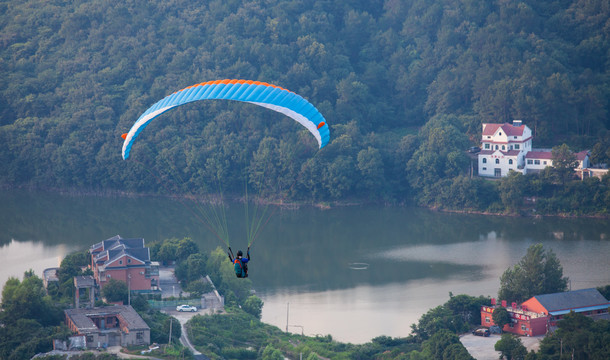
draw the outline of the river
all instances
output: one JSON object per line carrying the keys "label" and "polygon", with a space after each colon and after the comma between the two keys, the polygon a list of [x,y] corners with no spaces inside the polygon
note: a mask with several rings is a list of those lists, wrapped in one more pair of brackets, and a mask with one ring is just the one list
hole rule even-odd
{"label": "river", "polygon": [[[364,343],[377,336],[405,337],[410,333],[411,327],[426,311],[447,301],[450,293],[496,296],[502,272],[519,261],[531,244],[541,243],[557,255],[573,290],[610,284],[610,221],[600,219],[526,218],[441,213],[418,208],[371,206],[338,207],[325,210],[304,206],[297,209],[274,209],[273,216],[253,245],[250,278],[258,295],[264,302],[262,321],[293,332],[308,335],[331,335],[336,341]],[[192,237],[205,252],[223,244],[179,201],[163,198],[74,196],[51,193],[18,191],[0,191],[0,286],[11,276],[22,278],[24,270],[33,269],[40,277],[44,268],[57,266],[63,257],[73,251],[86,249],[92,244],[119,234],[124,237],[142,237],[148,242],[174,237]],[[226,209],[233,250],[245,247],[244,208],[239,204],[232,204]]]}

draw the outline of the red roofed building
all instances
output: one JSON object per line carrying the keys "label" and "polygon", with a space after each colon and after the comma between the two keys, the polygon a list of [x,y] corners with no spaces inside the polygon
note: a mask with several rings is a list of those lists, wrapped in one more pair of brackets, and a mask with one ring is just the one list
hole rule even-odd
{"label": "red roofed building", "polygon": [[[543,335],[556,327],[557,323],[563,316],[571,311],[584,314],[595,319],[610,319],[608,311],[610,303],[596,288],[579,290],[534,296],[518,306],[517,303],[512,303],[510,307],[506,306],[506,301],[502,301],[502,307],[506,308],[511,317],[511,323],[504,326],[503,331],[520,335],[531,336]],[[481,325],[489,327],[494,325],[492,316],[493,312],[498,306],[492,301],[493,306],[481,306]]]}
{"label": "red roofed building", "polygon": [[532,149],[532,133],[528,126],[522,124],[521,120],[514,120],[512,124],[483,124],[481,151],[478,156],[478,168],[480,176],[495,177],[500,177],[507,176],[510,170],[519,171],[523,170],[525,165],[525,154]]}
{"label": "red roofed building", "polygon": [[118,235],[91,246],[89,251],[91,255],[91,265],[97,285],[102,288],[107,284],[110,279],[120,280],[125,282],[130,290],[144,292],[158,290],[159,282],[159,264],[150,260],[150,253],[149,248],[145,247],[143,238],[125,239]]}
{"label": "red roofed building", "polygon": [[[491,177],[502,177],[507,176],[510,170],[517,171],[522,173],[539,172],[548,166],[552,166],[552,154],[550,149],[532,149],[532,131],[519,120],[514,120],[512,124],[483,124],[481,144],[482,149],[478,155],[478,172],[480,176]],[[589,167],[589,151],[583,151],[575,154],[580,164],[575,170],[580,171]]]}

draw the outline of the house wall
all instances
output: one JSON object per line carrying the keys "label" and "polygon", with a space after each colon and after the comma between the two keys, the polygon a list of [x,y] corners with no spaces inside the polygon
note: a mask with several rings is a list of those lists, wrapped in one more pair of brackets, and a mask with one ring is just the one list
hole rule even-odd
{"label": "house wall", "polygon": [[[107,268],[104,273],[104,277],[100,279],[99,283],[102,288],[107,284],[110,279],[114,279],[122,281],[128,284],[129,289],[133,291],[142,290],[151,290],[151,278],[146,278],[146,267],[138,267],[136,268]],[[131,278],[128,276],[131,275]]]}
{"label": "house wall", "polygon": [[545,159],[527,158],[525,162],[525,166],[527,170],[531,170],[538,171],[542,170],[549,166],[552,166],[552,160],[550,159]]}
{"label": "house wall", "polygon": [[121,346],[136,345],[146,345],[150,344],[150,330],[142,330],[138,329],[130,332],[122,332]]}
{"label": "house wall", "polygon": [[[488,177],[503,177],[508,175],[510,170],[523,172],[525,153],[531,149],[531,131],[527,126],[523,126],[523,130],[521,135],[514,135],[521,132],[517,128],[520,124],[516,126],[505,124],[497,128],[493,135],[486,134],[482,136],[481,143],[482,152],[478,156],[478,175]],[[483,124],[483,134],[487,126],[496,126],[491,124]],[[506,153],[510,151],[510,156]],[[500,169],[498,174],[496,169]],[[511,128],[505,128],[507,125]]]}
{"label": "house wall", "polygon": [[[498,168],[500,169],[500,176],[507,176],[510,170],[518,171],[519,160],[518,156],[510,156],[502,154],[499,150],[490,155],[484,154],[480,154],[478,157],[478,172],[480,176],[485,176],[492,177],[496,176],[495,169]],[[496,160],[498,160],[499,164],[496,164]],[[509,163],[512,159],[512,164]]]}
{"label": "house wall", "polygon": [[[547,330],[548,316],[534,317],[512,311],[508,307],[507,309],[511,317],[511,323],[507,324],[503,327],[502,331],[525,336],[537,336],[546,334]],[[481,309],[481,325],[487,327],[495,325],[492,315],[493,313],[494,307],[483,306]]]}

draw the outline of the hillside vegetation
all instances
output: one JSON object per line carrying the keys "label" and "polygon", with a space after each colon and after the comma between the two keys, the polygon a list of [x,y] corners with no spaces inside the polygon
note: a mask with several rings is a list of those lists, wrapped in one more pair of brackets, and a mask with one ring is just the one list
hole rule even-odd
{"label": "hillside vegetation", "polygon": [[[0,2],[0,143],[0,184],[97,192],[182,193],[218,192],[219,184],[227,194],[242,195],[246,180],[252,193],[300,201],[380,201],[479,211],[517,211],[524,196],[539,197],[537,213],[607,214],[610,201],[610,179],[560,184],[552,176],[495,182],[469,178],[470,160],[464,151],[479,141],[482,122],[507,122],[519,118],[534,131],[537,148],[568,144],[572,150],[593,149],[593,162],[607,162],[610,155],[610,8],[606,0],[485,2],[466,0],[239,1],[231,0],[196,2],[180,0],[160,1],[72,1],[13,0]],[[221,78],[243,78],[273,83],[303,95],[324,114],[331,129],[331,143],[321,151],[306,130],[290,119],[249,104],[214,101],[196,103],[176,109],[151,124],[138,140],[128,161],[121,160],[122,135],[145,109],[166,95],[193,84]],[[524,183],[514,191],[515,181]]]}

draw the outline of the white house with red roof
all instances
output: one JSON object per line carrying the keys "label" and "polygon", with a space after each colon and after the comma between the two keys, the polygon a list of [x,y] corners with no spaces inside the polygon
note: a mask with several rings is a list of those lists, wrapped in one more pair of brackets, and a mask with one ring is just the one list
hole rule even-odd
{"label": "white house with red roof", "polygon": [[[526,154],[526,168],[528,172],[542,171],[546,166],[553,166],[553,162],[551,150],[539,150],[535,151],[531,151]],[[578,165],[575,170],[581,170],[590,167],[589,156],[589,151],[585,150],[577,153],[575,153],[578,163]]]}
{"label": "white house with red roof", "polygon": [[521,120],[514,120],[513,124],[483,124],[482,135],[481,151],[478,156],[478,167],[480,176],[493,177],[500,177],[507,176],[510,170],[519,171],[523,172],[525,165],[525,155],[532,150],[532,131],[525,125],[523,125]]}
{"label": "white house with red roof", "polygon": [[[481,144],[482,149],[478,155],[478,172],[480,176],[489,177],[502,177],[507,176],[510,170],[518,171],[524,174],[531,172],[537,172],[542,170],[548,166],[552,166],[552,154],[550,149],[533,149],[532,144],[532,133],[530,128],[522,124],[522,120],[514,120],[512,124],[483,124]],[[576,154],[580,165],[574,170],[589,168],[589,151],[583,151]]]}

